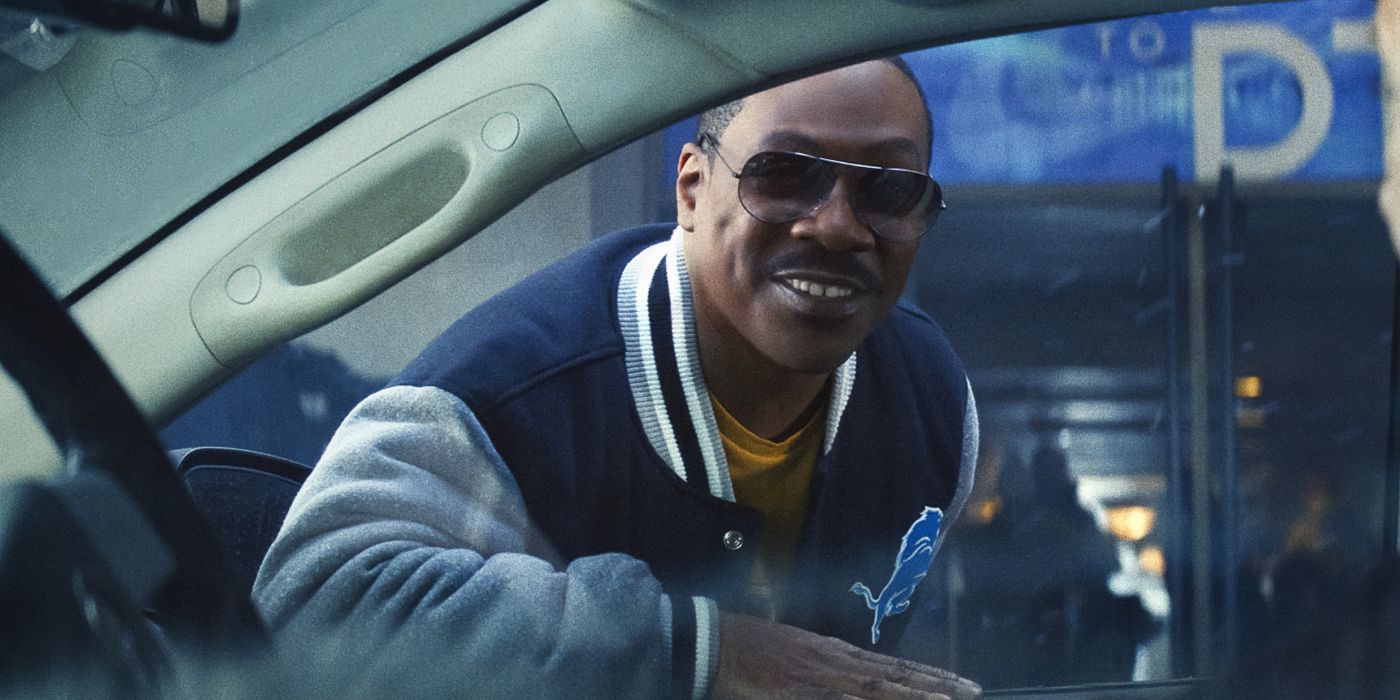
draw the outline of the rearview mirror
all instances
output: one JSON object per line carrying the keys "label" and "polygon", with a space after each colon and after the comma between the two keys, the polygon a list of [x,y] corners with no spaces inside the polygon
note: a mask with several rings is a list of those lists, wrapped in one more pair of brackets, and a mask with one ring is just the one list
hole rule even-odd
{"label": "rearview mirror", "polygon": [[209,42],[221,41],[231,36],[238,22],[239,0],[0,0],[0,7],[29,11],[41,16],[66,18],[91,26],[112,30],[127,30],[139,25],[186,37]]}

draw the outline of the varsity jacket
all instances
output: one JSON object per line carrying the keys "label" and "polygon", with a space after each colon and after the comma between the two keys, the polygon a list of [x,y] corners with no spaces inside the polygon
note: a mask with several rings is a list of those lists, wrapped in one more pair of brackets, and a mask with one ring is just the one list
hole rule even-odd
{"label": "varsity jacket", "polygon": [[[736,502],[700,365],[680,229],[650,225],[603,237],[472,310],[434,341],[389,387],[368,398],[348,416],[298,497],[259,574],[253,597],[271,626],[325,642],[327,629],[349,624],[387,638],[411,634],[448,659],[431,667],[459,672],[460,687],[488,693],[585,696],[704,696],[717,664],[720,609],[745,613],[746,588],[763,536],[763,515]],[[965,374],[944,335],[924,313],[902,301],[831,377],[823,447],[815,469],[808,511],[778,620],[888,654],[897,651],[911,608],[923,598],[916,585],[970,492],[977,448],[977,415]],[[942,527],[929,530],[928,506],[943,510]]]}

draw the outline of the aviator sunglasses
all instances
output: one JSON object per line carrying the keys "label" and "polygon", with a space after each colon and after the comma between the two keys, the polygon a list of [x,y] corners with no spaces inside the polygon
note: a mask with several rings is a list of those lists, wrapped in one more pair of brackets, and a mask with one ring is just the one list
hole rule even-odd
{"label": "aviator sunglasses", "polygon": [[754,154],[737,173],[720,152],[717,138],[705,133],[696,142],[703,151],[708,142],[725,167],[738,181],[738,197],[745,210],[758,220],[771,224],[785,224],[809,215],[824,204],[842,173],[849,175],[850,191],[848,200],[856,217],[875,234],[893,241],[911,241],[931,230],[941,210],[946,209],[940,185],[926,173],[907,169],[875,166],[841,161],[797,152],[767,151]]}

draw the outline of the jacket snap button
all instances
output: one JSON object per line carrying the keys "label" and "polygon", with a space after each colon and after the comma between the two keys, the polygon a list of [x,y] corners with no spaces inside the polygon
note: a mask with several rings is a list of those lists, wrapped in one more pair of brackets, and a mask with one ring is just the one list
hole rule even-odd
{"label": "jacket snap button", "polygon": [[734,530],[730,530],[723,534],[723,544],[728,550],[735,551],[741,549],[744,543],[744,538],[741,532]]}

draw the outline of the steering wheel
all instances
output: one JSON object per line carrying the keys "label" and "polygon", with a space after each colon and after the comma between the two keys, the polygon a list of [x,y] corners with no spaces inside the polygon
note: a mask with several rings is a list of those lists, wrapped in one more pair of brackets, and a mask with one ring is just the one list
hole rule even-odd
{"label": "steering wheel", "polygon": [[260,649],[267,638],[245,592],[233,588],[222,554],[178,478],[158,438],[88,339],[0,230],[0,365],[20,386],[64,459],[65,474],[53,480],[7,486],[0,496],[0,690],[21,688],[33,678],[70,677],[118,692],[155,690],[173,658],[199,658]]}

